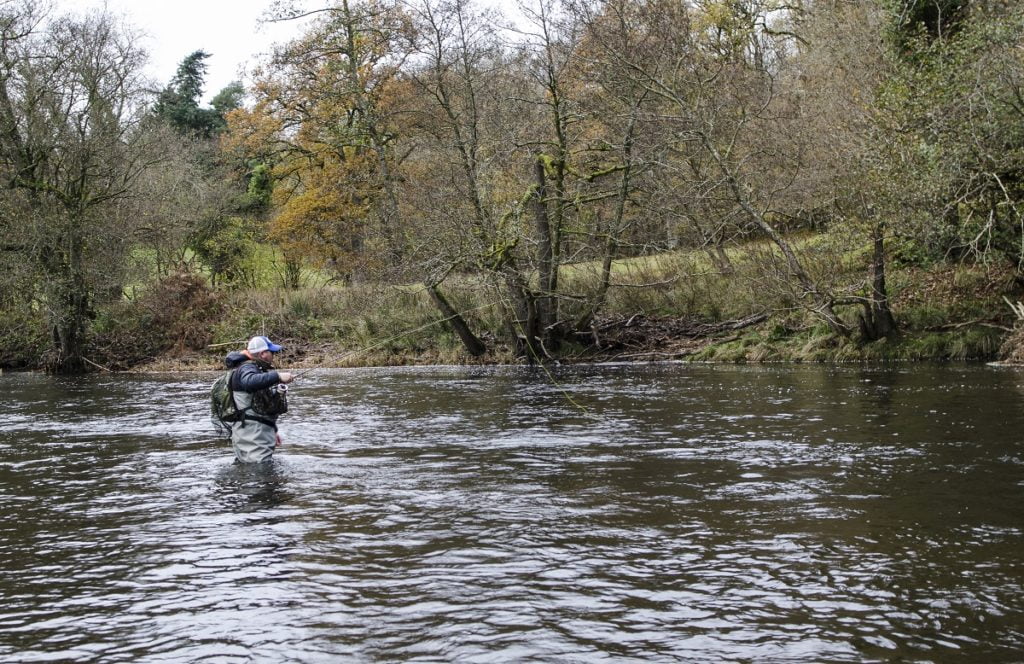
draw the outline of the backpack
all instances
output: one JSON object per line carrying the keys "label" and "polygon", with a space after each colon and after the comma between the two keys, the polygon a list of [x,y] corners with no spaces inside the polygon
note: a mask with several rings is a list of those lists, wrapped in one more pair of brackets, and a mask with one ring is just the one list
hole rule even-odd
{"label": "backpack", "polygon": [[213,384],[211,390],[211,421],[219,434],[229,438],[231,434],[231,423],[242,421],[244,417],[244,410],[238,408],[231,385],[236,368],[221,375]]}
{"label": "backpack", "polygon": [[250,415],[246,415],[246,409],[240,409],[237,404],[232,387],[237,366],[218,378],[213,384],[211,390],[211,420],[218,434],[230,438],[232,430],[231,425],[236,422],[243,422],[247,417],[276,428],[275,421],[264,417],[275,417],[288,411],[286,386],[279,385],[254,393]]}

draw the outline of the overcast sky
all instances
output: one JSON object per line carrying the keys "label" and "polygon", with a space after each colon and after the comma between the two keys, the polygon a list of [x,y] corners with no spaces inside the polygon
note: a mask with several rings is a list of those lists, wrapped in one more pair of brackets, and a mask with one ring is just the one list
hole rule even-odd
{"label": "overcast sky", "polygon": [[255,56],[269,51],[272,44],[286,41],[299,34],[300,26],[294,23],[261,24],[261,18],[273,0],[70,0],[55,0],[57,10],[80,13],[105,6],[114,14],[122,17],[141,34],[143,45],[150,54],[150,75],[161,85],[166,84],[174,74],[179,63],[189,54],[200,49],[209,53],[205,95],[206,102],[232,80],[244,80],[240,71],[254,61]]}

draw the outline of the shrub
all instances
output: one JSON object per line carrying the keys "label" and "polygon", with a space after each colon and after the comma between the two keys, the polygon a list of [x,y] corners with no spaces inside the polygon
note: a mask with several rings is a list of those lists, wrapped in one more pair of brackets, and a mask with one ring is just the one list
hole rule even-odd
{"label": "shrub", "polygon": [[49,335],[45,317],[30,306],[0,308],[0,368],[9,369],[23,369],[36,367],[48,345]]}
{"label": "shrub", "polygon": [[194,274],[182,272],[167,277],[155,284],[135,301],[122,300],[108,305],[97,316],[92,325],[93,338],[91,351],[97,358],[97,362],[110,369],[127,368],[169,351],[198,350],[205,348],[212,340],[211,321],[218,320],[222,310],[221,302],[217,295],[208,288],[202,278]]}

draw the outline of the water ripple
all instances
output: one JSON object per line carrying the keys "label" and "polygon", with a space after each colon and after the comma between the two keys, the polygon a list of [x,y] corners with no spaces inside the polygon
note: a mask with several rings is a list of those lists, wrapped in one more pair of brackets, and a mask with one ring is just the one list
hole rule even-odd
{"label": "water ripple", "polygon": [[6,560],[0,612],[0,659],[13,662],[315,662],[358,661],[705,662],[1008,661],[1023,649],[1024,485],[1020,480],[1022,396],[1013,373],[958,367],[899,370],[657,366],[567,367],[550,376],[529,368],[414,368],[315,372],[293,390],[292,409],[281,424],[286,444],[272,465],[258,469],[232,465],[229,444],[212,438],[205,416],[207,376],[109,377],[69,380],[30,375],[3,376],[15,398],[0,418],[0,491],[9,513],[0,524],[0,554]]}

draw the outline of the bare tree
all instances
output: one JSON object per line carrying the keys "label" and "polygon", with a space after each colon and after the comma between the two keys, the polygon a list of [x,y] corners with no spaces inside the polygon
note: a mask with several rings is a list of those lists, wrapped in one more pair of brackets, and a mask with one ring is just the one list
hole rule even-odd
{"label": "bare tree", "polygon": [[907,195],[898,148],[881,126],[878,99],[892,73],[884,41],[879,38],[884,32],[884,12],[870,3],[818,6],[806,15],[802,30],[806,36],[797,67],[802,79],[801,101],[808,109],[808,125],[814,138],[813,159],[824,185],[832,189],[837,219],[843,223],[833,226],[838,231],[860,236],[870,244],[869,274],[862,292],[849,299],[861,306],[860,329],[862,338],[870,341],[893,336],[899,331],[890,307],[886,276],[886,231],[901,211]]}
{"label": "bare tree", "polygon": [[[524,122],[521,101],[530,96],[531,83],[524,80],[523,59],[509,58],[491,27],[494,17],[461,0],[443,3],[427,1],[409,4],[417,26],[417,55],[409,72],[421,98],[418,121],[421,145],[410,157],[410,169],[420,175],[419,186],[408,183],[409,202],[419,202],[409,221],[419,219],[424,226],[419,254],[428,270],[428,287],[435,289],[452,270],[482,269],[507,313],[508,332],[523,343],[523,352],[534,359],[545,354],[540,336],[551,327],[551,298],[542,286],[534,287],[531,277],[541,255],[541,284],[551,284],[552,247],[546,211],[538,216],[537,181],[509,174],[520,163],[515,148],[528,142],[520,135]],[[542,246],[536,251],[523,251],[526,244]],[[546,226],[544,231],[537,231],[537,223]],[[524,233],[527,218],[531,231]]]}
{"label": "bare tree", "polygon": [[578,204],[595,206],[596,210],[593,232],[598,245],[590,252],[600,263],[600,271],[596,287],[586,298],[582,313],[576,321],[576,330],[585,330],[606,304],[608,293],[612,285],[612,264],[620,255],[623,240],[628,230],[638,222],[636,199],[641,178],[650,171],[659,140],[653,134],[651,94],[622,63],[638,59],[646,46],[646,34],[632,30],[635,24],[631,17],[635,4],[625,0],[615,0],[610,2],[573,4],[572,9],[583,23],[584,32],[580,51],[581,67],[580,85],[587,92],[581,105],[590,127],[589,140],[592,144],[590,164],[577,169],[592,186],[579,200]]}
{"label": "bare tree", "polygon": [[847,337],[851,329],[836,313],[837,295],[815,277],[776,220],[785,217],[785,198],[806,170],[792,115],[778,84],[788,51],[787,43],[764,29],[768,4],[745,3],[732,14],[701,13],[685,4],[661,0],[646,0],[633,12],[634,30],[646,33],[649,47],[645,58],[622,57],[621,67],[632,71],[635,79],[659,100],[667,129],[671,131],[669,159],[678,164],[687,164],[695,180],[691,189],[729,202],[743,221],[743,226],[769,239],[781,254],[789,280],[808,309],[827,323],[834,332]]}
{"label": "bare tree", "polygon": [[6,4],[0,11],[0,177],[4,183],[2,227],[12,249],[34,266],[38,274],[39,298],[48,313],[53,329],[54,351],[48,366],[62,373],[76,373],[86,370],[86,325],[92,314],[96,289],[117,279],[113,274],[131,245],[131,235],[123,226],[128,220],[117,212],[139,178],[158,158],[143,124],[147,87],[142,77],[143,54],[109,14],[95,13],[82,18],[62,17],[47,21],[32,1]]}

